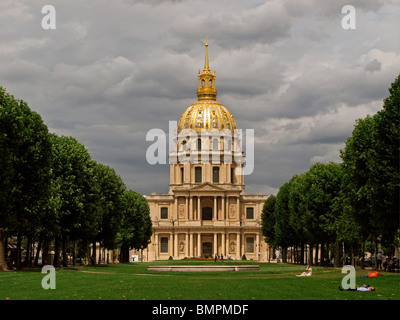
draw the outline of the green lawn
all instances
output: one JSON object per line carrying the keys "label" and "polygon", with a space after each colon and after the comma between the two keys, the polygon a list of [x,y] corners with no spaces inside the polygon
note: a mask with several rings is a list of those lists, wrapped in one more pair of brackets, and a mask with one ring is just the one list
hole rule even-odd
{"label": "green lawn", "polygon": [[[357,285],[367,284],[377,287],[375,292],[343,292],[338,289],[344,275],[340,269],[313,267],[313,277],[298,278],[294,275],[303,272],[306,267],[294,265],[259,263],[261,271],[223,272],[202,272],[198,273],[180,272],[165,272],[147,271],[147,266],[158,264],[197,264],[206,263],[215,264],[215,261],[165,261],[161,262],[121,264],[111,265],[87,266],[56,270],[56,289],[43,290],[41,283],[44,276],[40,269],[17,271],[0,272],[0,300],[22,300],[26,299],[45,300],[122,300],[126,299],[135,300],[283,300],[305,300],[309,299],[326,300],[400,300],[400,273],[384,273],[384,276],[373,278],[360,278],[361,274],[366,274],[367,270],[357,270]],[[254,264],[258,263],[249,262],[231,262],[231,264],[243,263]]]}

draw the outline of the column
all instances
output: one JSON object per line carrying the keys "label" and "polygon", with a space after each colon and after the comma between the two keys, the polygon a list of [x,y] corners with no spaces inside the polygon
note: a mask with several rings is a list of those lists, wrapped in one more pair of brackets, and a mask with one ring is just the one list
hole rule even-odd
{"label": "column", "polygon": [[260,258],[260,254],[259,256],[260,250],[259,237],[259,233],[257,233],[256,236],[256,249],[255,247],[257,257],[256,257],[258,261]]}
{"label": "column", "polygon": [[189,256],[191,257],[195,256],[193,254],[194,245],[193,240],[193,234],[194,233],[190,232],[189,237]]}
{"label": "column", "polygon": [[158,237],[158,233],[155,233],[154,246],[155,261],[156,260],[157,260],[159,254],[158,249],[159,251],[159,245],[158,240],[159,242]]}
{"label": "column", "polygon": [[226,256],[225,247],[225,232],[222,232],[221,235],[221,254],[224,256]]}
{"label": "column", "polygon": [[178,220],[179,215],[178,212],[178,197],[175,197],[174,202],[174,213],[175,217],[173,217],[173,220]]}
{"label": "column", "polygon": [[227,196],[226,199],[225,212],[225,216],[226,220],[229,220],[229,196]]}
{"label": "column", "polygon": [[189,219],[189,205],[188,196],[186,196],[185,199],[185,212],[186,210],[185,218],[187,222]]}
{"label": "column", "polygon": [[240,206],[239,195],[237,198],[237,220],[240,220]]}
{"label": "column", "polygon": [[223,195],[221,201],[222,199],[221,210],[221,219],[224,220],[226,219],[225,212],[225,195]]}
{"label": "column", "polygon": [[169,236],[169,244],[168,242],[169,248],[169,255],[172,256],[174,255],[173,248],[174,247],[173,240],[173,233],[171,232]]}
{"label": "column", "polygon": [[242,234],[241,247],[241,253],[242,255],[245,254],[245,243],[246,241],[245,234]]}
{"label": "column", "polygon": [[214,201],[213,216],[213,221],[217,220],[218,216],[217,218],[217,198],[218,197],[214,196]]}
{"label": "column", "polygon": [[236,259],[240,260],[241,259],[240,254],[240,234],[238,231],[237,235],[236,248]]}
{"label": "column", "polygon": [[230,251],[229,240],[229,233],[226,233],[226,237],[225,241],[226,241],[225,245],[226,251],[226,255],[228,255]]}
{"label": "column", "polygon": [[191,220],[192,222],[193,218],[193,198],[194,197],[190,196],[189,203],[189,220]]}
{"label": "column", "polygon": [[198,196],[197,199],[197,215],[196,220],[201,220],[201,211],[200,213],[201,207],[200,209],[201,203],[200,196]]}
{"label": "column", "polygon": [[185,256],[188,257],[189,255],[189,236],[188,231],[185,236]]}
{"label": "column", "polygon": [[176,232],[174,235],[174,252],[173,256],[176,257],[180,256],[179,255],[178,246],[178,235]]}
{"label": "column", "polygon": [[217,247],[218,241],[218,234],[216,233],[214,233],[214,242],[213,240],[214,244],[213,242],[214,246],[213,245],[214,249],[213,255],[218,252],[218,245]]}
{"label": "column", "polygon": [[201,233],[197,233],[197,256],[200,257],[201,253]]}

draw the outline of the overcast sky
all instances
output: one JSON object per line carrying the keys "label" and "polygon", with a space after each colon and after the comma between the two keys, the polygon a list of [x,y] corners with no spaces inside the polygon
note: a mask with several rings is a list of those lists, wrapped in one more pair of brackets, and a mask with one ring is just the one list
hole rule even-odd
{"label": "overcast sky", "polygon": [[[94,159],[114,168],[129,188],[143,194],[168,192],[169,165],[149,165],[146,160],[146,150],[152,143],[145,140],[149,129],[158,128],[168,132],[168,121],[177,121],[182,113],[196,100],[198,70],[203,68],[205,35],[208,35],[210,68],[216,71],[217,100],[231,111],[240,129],[255,129],[255,166],[253,174],[245,177],[246,193],[276,194],[280,186],[296,174],[304,172],[315,162],[340,161],[340,152],[351,133],[356,119],[374,114],[381,109],[390,85],[400,72],[400,0],[329,0],[211,1],[59,0],[0,0],[0,85],[17,98],[25,100],[31,108],[40,114],[52,133],[74,136],[85,145]],[[356,30],[342,29],[342,7],[349,4],[356,8]],[[52,4],[56,10],[56,30],[42,28],[42,6]]]}

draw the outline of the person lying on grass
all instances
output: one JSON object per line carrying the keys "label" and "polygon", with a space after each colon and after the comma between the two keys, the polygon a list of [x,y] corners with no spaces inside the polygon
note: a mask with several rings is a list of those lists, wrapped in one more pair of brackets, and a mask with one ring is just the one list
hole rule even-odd
{"label": "person lying on grass", "polygon": [[342,291],[375,291],[375,288],[366,284],[362,285],[361,287],[357,286],[357,288],[353,288],[343,289],[340,285],[339,288]]}
{"label": "person lying on grass", "polygon": [[383,274],[379,274],[376,270],[375,272],[368,272],[368,274],[362,275],[359,277],[372,277],[383,276]]}
{"label": "person lying on grass", "polygon": [[296,274],[296,277],[300,277],[311,276],[312,274],[312,268],[308,265],[307,264],[306,271],[302,273],[299,275]]}

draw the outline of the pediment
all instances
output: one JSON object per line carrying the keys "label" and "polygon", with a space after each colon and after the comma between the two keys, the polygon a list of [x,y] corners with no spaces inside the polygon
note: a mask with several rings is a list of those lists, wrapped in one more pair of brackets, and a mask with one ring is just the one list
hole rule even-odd
{"label": "pediment", "polygon": [[203,183],[203,184],[193,187],[187,190],[190,191],[226,191],[226,189],[218,186],[213,185],[209,183]]}

